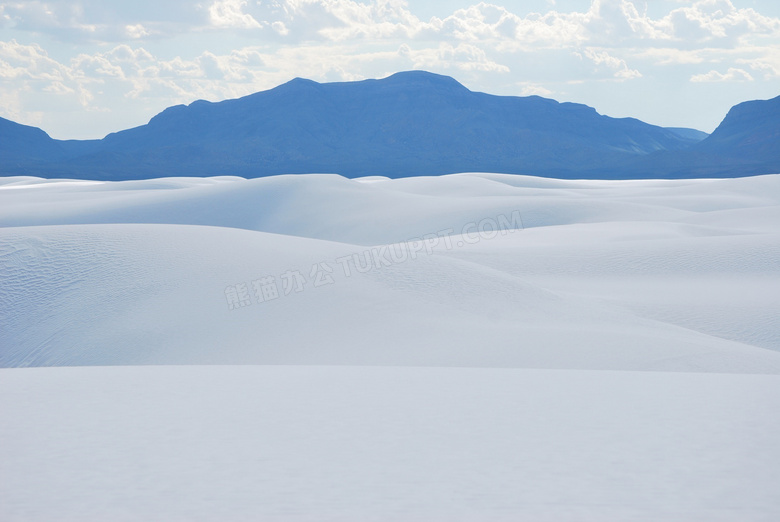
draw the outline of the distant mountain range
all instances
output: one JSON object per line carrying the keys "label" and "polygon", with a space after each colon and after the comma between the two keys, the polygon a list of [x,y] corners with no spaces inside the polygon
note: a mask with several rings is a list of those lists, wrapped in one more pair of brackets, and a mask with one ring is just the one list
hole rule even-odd
{"label": "distant mountain range", "polygon": [[374,175],[397,177],[479,171],[526,174],[565,178],[605,178],[727,177],[780,172],[780,98],[742,103],[732,108],[712,136],[692,129],[657,127],[632,118],[613,118],[600,115],[592,107],[537,97],[497,96],[470,91],[452,78],[421,71],[402,72],[380,80],[323,84],[298,78],[272,89],[241,98],[214,103],[203,101],[171,107],[152,118],[148,124],[108,135],[101,140],[54,140],[41,130],[0,118],[0,175],[30,175],[51,178],[118,180],[176,176],[235,175],[253,177],[287,173],[329,172],[351,177]]}

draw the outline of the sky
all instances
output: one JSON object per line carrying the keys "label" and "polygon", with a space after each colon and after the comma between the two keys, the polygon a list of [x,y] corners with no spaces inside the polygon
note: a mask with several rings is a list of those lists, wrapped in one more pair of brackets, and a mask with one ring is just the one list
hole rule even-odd
{"label": "sky", "polygon": [[611,117],[634,117],[656,125],[686,127],[712,132],[734,104],[753,99],[767,99],[780,95],[780,2],[773,0],[547,0],[476,2],[472,0],[164,0],[0,1],[0,117],[40,127],[57,139],[101,138],[108,133],[144,124],[168,106],[204,99],[216,102],[268,89],[299,76],[323,82],[381,78],[398,71],[421,69],[452,76],[471,90],[513,96],[538,95],[562,101],[584,103]]}

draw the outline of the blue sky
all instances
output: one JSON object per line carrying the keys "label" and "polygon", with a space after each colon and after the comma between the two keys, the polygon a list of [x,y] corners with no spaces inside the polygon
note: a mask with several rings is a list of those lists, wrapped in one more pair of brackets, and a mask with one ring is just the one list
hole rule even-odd
{"label": "blue sky", "polygon": [[99,138],[110,132],[143,124],[167,106],[202,99],[217,101],[267,89],[298,76],[325,82],[379,78],[401,70],[422,69],[452,76],[471,89],[502,95],[540,95],[563,101],[583,102],[612,117],[632,116],[657,125],[692,127],[711,132],[732,105],[750,99],[766,99],[780,95],[780,2],[773,0],[540,0],[482,3],[466,0],[401,1],[393,0],[139,0],[132,2],[104,0],[64,1],[0,1],[0,116],[42,128],[55,138]]}

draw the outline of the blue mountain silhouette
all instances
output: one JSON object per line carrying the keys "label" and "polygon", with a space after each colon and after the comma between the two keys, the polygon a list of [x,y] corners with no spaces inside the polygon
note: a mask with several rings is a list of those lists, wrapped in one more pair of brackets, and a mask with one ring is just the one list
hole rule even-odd
{"label": "blue mountain silhouette", "polygon": [[[333,172],[350,177],[377,175],[396,177],[475,171],[517,173],[559,177],[611,178],[705,176],[752,174],[771,167],[780,172],[778,157],[778,99],[737,105],[711,136],[689,129],[665,129],[630,118],[618,119],[600,115],[592,107],[537,97],[497,96],[471,91],[452,78],[422,71],[401,72],[384,79],[324,84],[298,78],[272,89],[240,98],[213,103],[202,100],[169,108],[152,118],[148,124],[108,135],[103,140],[52,140],[42,130],[0,120],[0,174],[111,180],[177,176],[235,175],[254,177],[286,173]],[[749,164],[746,173],[739,166]]]}

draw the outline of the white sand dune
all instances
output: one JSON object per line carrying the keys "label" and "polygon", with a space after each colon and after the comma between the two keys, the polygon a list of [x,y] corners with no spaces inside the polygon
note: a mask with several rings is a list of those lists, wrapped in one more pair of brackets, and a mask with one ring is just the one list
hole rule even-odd
{"label": "white sand dune", "polygon": [[780,375],[780,175],[724,180],[632,181],[568,181],[494,174],[465,174],[427,178],[350,180],[332,175],[282,176],[250,180],[238,178],[182,178],[110,183],[0,177],[0,520],[7,521],[451,521],[772,521],[780,519]]}
{"label": "white sand dune", "polygon": [[[0,190],[2,234],[0,304],[4,327],[0,340],[1,366],[121,364],[362,364],[704,371],[779,373],[780,362],[780,233],[766,223],[780,213],[780,176],[724,180],[670,181],[565,181],[503,175],[473,174],[364,182],[329,175],[289,176],[249,180],[237,178],[173,179],[98,184],[9,178]],[[489,228],[469,242],[460,235],[467,223],[519,215],[523,220],[505,223],[525,230],[491,234]],[[259,303],[251,282],[274,276],[280,297]],[[250,301],[232,310],[227,292],[245,284]],[[390,241],[452,233],[452,238],[387,247]],[[366,273],[357,273],[355,262],[365,262]],[[299,272],[300,287],[293,284],[290,273]],[[733,224],[723,217],[735,213]]]}
{"label": "white sand dune", "polygon": [[44,368],[0,369],[0,463],[0,518],[4,521],[257,521],[469,521],[480,522],[771,521],[780,518],[777,488],[780,483],[780,382],[777,376],[568,370],[298,366],[167,366],[159,367]]}

